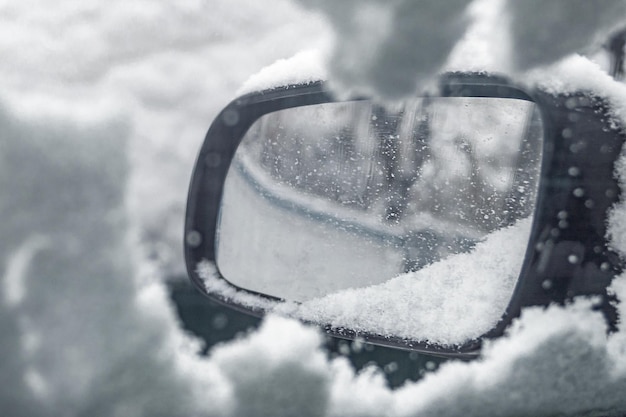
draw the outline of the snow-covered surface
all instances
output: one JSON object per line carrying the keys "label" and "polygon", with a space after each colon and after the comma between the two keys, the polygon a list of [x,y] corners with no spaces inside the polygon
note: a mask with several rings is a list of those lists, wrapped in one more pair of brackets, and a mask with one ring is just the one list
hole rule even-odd
{"label": "snow-covered surface", "polygon": [[399,276],[381,284],[363,288],[348,289],[322,298],[308,301],[300,305],[295,315],[311,321],[363,331],[371,331],[379,334],[446,344],[461,344],[482,335],[494,327],[505,311],[514,289],[523,259],[520,253],[525,253],[531,226],[530,218],[513,226],[493,233],[469,252],[451,256],[417,271]]}
{"label": "snow-covered surface", "polygon": [[451,0],[443,2],[438,0],[415,1],[411,0],[370,0],[363,6],[361,0],[348,0],[339,2],[332,0],[298,0],[301,4],[324,13],[332,24],[336,34],[333,51],[328,60],[331,80],[339,92],[344,94],[355,93],[373,94],[386,99],[397,99],[427,87],[434,75],[443,70],[456,69],[519,73],[535,67],[550,64],[574,52],[588,52],[596,50],[610,32],[626,22],[626,3],[622,0],[604,0],[599,4],[585,0]]}
{"label": "snow-covered surface", "polygon": [[198,268],[200,276],[204,279],[208,291],[231,300],[235,303],[317,323],[380,334],[449,345],[460,344],[479,337],[494,327],[505,311],[514,289],[523,259],[530,233],[531,219],[524,219],[513,226],[494,232],[469,252],[451,256],[412,273],[404,274],[380,284],[342,290],[320,298],[311,299],[300,304],[271,302],[244,292],[238,292],[216,276],[216,270],[211,262],[202,262]]}
{"label": "snow-covered surface", "polygon": [[327,61],[333,85],[344,94],[377,94],[387,98],[397,98],[413,93],[419,84],[427,83],[440,69],[450,51],[465,31],[468,24],[465,9],[472,0],[423,1],[401,0],[390,2],[383,0],[374,0],[363,3],[359,0],[348,0],[339,2],[332,0],[298,0],[303,4],[313,9],[323,11],[331,23],[336,34],[333,52]]}
{"label": "snow-covered surface", "polygon": [[262,69],[247,80],[237,92],[237,96],[257,91],[267,90],[278,87],[296,84],[307,84],[313,82],[327,79],[327,72],[324,63],[323,52],[319,49],[301,51],[288,59],[281,59]]}
{"label": "snow-covered surface", "polygon": [[[272,61],[317,44],[326,34],[324,26],[284,1],[229,0],[206,3],[191,0],[175,2],[68,0],[55,2],[2,0],[0,4],[0,192],[0,332],[0,408],[6,416],[282,416],[418,416],[553,415],[599,411],[603,414],[624,414],[626,404],[626,328],[606,337],[602,317],[590,310],[590,300],[579,300],[566,308],[527,309],[505,337],[489,345],[478,362],[450,362],[421,381],[392,392],[372,368],[357,375],[344,359],[327,360],[320,346],[322,339],[318,331],[281,317],[269,316],[259,331],[214,349],[207,360],[196,356],[198,346],[181,331],[158,276],[181,269],[177,260],[186,184],[195,153],[211,119],[247,77]],[[373,2],[360,13],[350,13],[362,2],[316,2],[332,13],[341,37],[336,43],[347,55],[330,70],[339,84],[350,81],[350,64],[364,63],[352,86],[393,95],[412,90],[416,82],[409,69],[420,78],[440,67],[463,30],[457,19],[468,2],[427,2],[434,10],[416,9],[411,1]],[[569,32],[557,32],[542,16],[544,1],[527,2],[536,8],[510,9],[519,28],[517,44],[547,50],[545,38],[557,47],[567,34],[586,46],[623,14],[614,11],[625,2],[606,0],[589,12],[563,15],[594,23],[581,31],[564,19]],[[582,57],[566,68],[552,67],[554,77],[593,83],[600,79],[615,103],[622,103],[623,87],[592,71]],[[626,204],[615,208],[610,221],[613,246],[626,255]],[[441,35],[419,46],[409,39],[420,34],[401,32],[420,22]],[[611,286],[619,299],[626,299],[626,276],[620,276]],[[147,243],[161,270],[155,270],[136,242]],[[553,0],[547,3],[576,11],[583,1]],[[626,162],[617,166],[624,187]],[[529,63],[554,58],[547,53]],[[623,107],[616,107],[615,117],[624,117]],[[617,306],[626,317],[626,302]],[[550,34],[530,43],[537,34]],[[531,34],[528,44],[518,41]]]}

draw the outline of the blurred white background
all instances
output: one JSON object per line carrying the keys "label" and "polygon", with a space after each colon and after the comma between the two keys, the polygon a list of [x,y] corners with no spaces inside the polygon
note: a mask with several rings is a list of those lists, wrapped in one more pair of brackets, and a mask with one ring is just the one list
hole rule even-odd
{"label": "blurred white background", "polygon": [[327,28],[319,18],[306,13],[287,0],[230,0],[158,2],[135,0],[58,0],[0,1],[0,333],[0,414],[5,416],[116,415],[184,415],[198,403],[191,399],[212,374],[208,371],[194,379],[193,373],[182,364],[186,359],[195,372],[202,367],[179,326],[161,280],[185,275],[182,254],[182,231],[187,188],[196,153],[215,114],[235,96],[235,92],[247,78],[275,60],[327,42]]}

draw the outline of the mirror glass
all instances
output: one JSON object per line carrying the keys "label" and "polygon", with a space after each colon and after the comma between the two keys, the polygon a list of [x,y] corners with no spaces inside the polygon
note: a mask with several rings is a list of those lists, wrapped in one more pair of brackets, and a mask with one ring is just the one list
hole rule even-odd
{"label": "mirror glass", "polygon": [[[493,264],[492,254],[479,246],[491,237],[509,233],[495,246],[508,255],[496,267],[509,278],[499,277],[499,293],[505,292],[497,317],[503,313],[518,276],[530,231],[530,218],[533,214],[541,162],[542,126],[536,104],[516,98],[432,97],[413,100],[392,108],[379,106],[367,101],[338,102],[291,108],[264,115],[251,126],[238,148],[226,178],[216,239],[216,263],[223,276],[238,287],[301,303],[348,289],[363,288],[383,284],[395,277],[410,276],[421,271],[435,271],[438,264],[450,265],[425,280],[446,282],[444,286],[432,284],[419,290],[424,299],[431,299],[472,280],[464,275],[482,274],[481,265]],[[461,255],[465,262],[450,261]]]}

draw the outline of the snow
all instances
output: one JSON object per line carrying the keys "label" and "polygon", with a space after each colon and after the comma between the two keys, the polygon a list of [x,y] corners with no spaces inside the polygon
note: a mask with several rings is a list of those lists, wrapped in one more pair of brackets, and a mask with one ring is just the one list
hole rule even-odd
{"label": "snow", "polygon": [[26,295],[26,284],[23,279],[27,276],[27,272],[38,252],[50,246],[51,242],[46,238],[40,235],[34,235],[29,238],[13,253],[8,258],[9,260],[6,266],[4,277],[4,289],[5,303],[9,306],[15,306],[20,304],[24,299]]}
{"label": "snow", "polygon": [[449,345],[460,344],[479,337],[494,327],[506,309],[516,284],[523,259],[519,254],[525,252],[530,232],[530,219],[525,219],[514,226],[494,232],[470,252],[454,255],[416,271],[396,277],[384,283],[368,287],[344,290],[319,299],[307,301],[299,307],[295,316],[319,323],[377,333],[388,336],[396,336]]}
{"label": "snow", "polygon": [[600,6],[585,0],[530,0],[526,1],[506,0],[457,0],[442,2],[438,0],[415,1],[407,0],[370,0],[364,8],[359,0],[337,2],[330,0],[319,1],[297,0],[302,4],[325,15],[331,23],[335,34],[333,50],[327,61],[333,85],[339,94],[369,94],[388,100],[400,99],[428,87],[434,76],[441,71],[458,69],[521,74],[528,70],[549,65],[577,52],[594,52],[613,30],[626,22],[626,3],[622,0],[605,0]]}
{"label": "snow", "polygon": [[199,413],[195,390],[211,386],[211,400],[219,405],[221,386],[208,364],[204,365],[196,355],[199,345],[189,340],[180,329],[162,284],[154,279],[156,275],[140,274],[142,258],[129,231],[125,194],[129,173],[126,155],[130,132],[107,114],[98,124],[47,113],[42,108],[36,121],[4,110],[0,115],[3,137],[0,183],[2,258],[3,301],[0,305],[2,368],[11,370],[0,374],[3,388],[0,403],[6,415],[80,415],[84,413],[108,415],[170,415]]}
{"label": "snow", "polygon": [[442,64],[445,71],[465,71],[507,73],[512,71],[511,37],[507,28],[507,20],[502,18],[505,13],[506,2],[502,0],[481,0],[471,3],[467,10],[468,15],[471,23],[463,36],[452,49],[446,61]]}
{"label": "snow", "polygon": [[237,95],[242,95],[253,92],[268,90],[278,87],[296,84],[308,84],[313,82],[327,79],[327,72],[323,63],[324,59],[322,50],[316,49],[302,51],[287,59],[281,59],[262,69],[250,77],[237,92]]}
{"label": "snow", "polygon": [[214,263],[205,261],[198,264],[197,270],[199,275],[203,278],[205,286],[208,292],[218,295],[229,301],[234,301],[241,305],[252,309],[265,310],[270,310],[275,307],[277,303],[267,299],[238,291],[218,277],[217,270]]}
{"label": "snow", "polygon": [[[0,409],[3,415],[20,416],[90,415],[117,416],[227,415],[231,404],[228,379],[218,371],[215,364],[199,357],[200,343],[191,339],[181,328],[162,282],[165,276],[182,273],[182,225],[186,192],[195,154],[214,115],[231,99],[246,78],[271,62],[305,48],[315,48],[325,29],[321,22],[281,0],[274,1],[271,17],[264,14],[270,2],[231,1],[159,3],[134,1],[59,1],[52,7],[45,2],[34,0],[21,2],[0,2],[0,168],[0,365]],[[283,41],[287,33],[294,41]]]}
{"label": "snow", "polygon": [[535,308],[526,310],[510,331],[509,336],[497,341],[487,348],[481,360],[470,364],[457,362],[442,366],[438,372],[426,378],[422,383],[405,387],[397,393],[401,407],[397,415],[460,415],[459,410],[464,410],[469,415],[569,415],[595,409],[604,410],[609,415],[613,409],[623,410],[626,405],[622,395],[626,381],[623,374],[617,376],[613,371],[613,360],[623,361],[624,357],[610,358],[602,318],[598,313],[590,314],[590,301],[579,301],[567,308],[551,307],[546,310]]}
{"label": "snow", "polygon": [[521,71],[553,63],[576,52],[583,53],[592,51],[608,39],[608,34],[625,23],[626,3],[622,0],[604,0],[600,7],[585,0],[530,0],[522,2],[511,0],[507,0],[507,11],[505,17],[509,24],[512,42],[511,49],[516,52],[511,55],[514,69]]}
{"label": "snow", "polygon": [[494,327],[506,309],[516,284],[523,259],[519,254],[525,252],[531,225],[530,219],[524,219],[513,226],[494,232],[476,246],[472,251],[451,256],[412,273],[404,274],[380,284],[342,290],[320,298],[315,298],[299,304],[288,302],[283,303],[268,301],[234,289],[217,277],[215,268],[211,262],[202,262],[198,269],[208,291],[245,306],[268,311],[321,324],[330,324],[334,327],[343,327],[380,334],[449,345],[460,344],[479,337]]}
{"label": "snow", "polygon": [[228,376],[233,403],[237,409],[232,415],[288,415],[292,412],[323,416],[405,416],[438,415],[451,416],[514,415],[583,415],[592,410],[601,410],[607,415],[618,415],[626,409],[626,400],[622,394],[626,388],[625,345],[620,333],[607,338],[601,313],[591,313],[592,300],[580,299],[565,308],[555,306],[527,309],[506,336],[487,346],[481,359],[473,362],[449,362],[417,383],[408,383],[396,391],[387,389],[381,374],[370,367],[356,375],[343,358],[328,361],[317,346],[321,340],[317,331],[277,316],[269,316],[260,330],[241,340],[215,348],[210,359],[220,373]]}
{"label": "snow", "polygon": [[236,343],[214,349],[210,359],[228,379],[232,387],[234,400],[233,416],[262,416],[273,417],[301,415],[306,416],[322,416],[326,415],[330,394],[330,382],[332,377],[326,355],[319,347],[322,342],[322,337],[320,333],[306,329],[296,322],[278,317],[269,317],[258,332]]}
{"label": "snow", "polygon": [[465,9],[471,0],[453,0],[442,2],[435,0],[417,2],[400,0],[391,2],[380,0],[369,1],[362,8],[362,2],[355,0],[337,2],[330,0],[317,1],[299,0],[303,5],[323,12],[331,23],[336,34],[333,51],[327,62],[330,73],[330,80],[341,95],[376,94],[386,98],[400,98],[415,91],[417,85],[427,82],[439,69],[459,37],[463,35],[468,23],[465,14]]}
{"label": "snow", "polygon": [[[626,330],[606,336],[602,317],[590,310],[593,300],[580,299],[568,306],[526,309],[505,337],[488,345],[478,362],[450,362],[420,381],[391,391],[378,371],[371,368],[357,374],[344,359],[327,359],[319,331],[282,317],[269,316],[259,331],[214,348],[207,359],[197,356],[198,344],[181,330],[160,279],[183,269],[179,256],[185,193],[194,155],[214,114],[229,101],[244,80],[269,63],[304,49],[325,46],[326,24],[284,1],[218,0],[206,3],[190,0],[167,4],[143,1],[57,1],[52,9],[43,0],[1,1],[0,6],[0,211],[0,354],[0,407],[4,415],[26,416],[219,416],[308,415],[312,416],[547,415],[601,411],[606,415],[626,412]],[[375,2],[352,17],[360,2],[317,2],[315,6],[331,12],[329,19],[339,34],[329,70],[336,86],[394,97],[409,92],[443,66],[471,20],[486,19],[460,50],[466,55],[474,40],[511,38],[512,48],[496,48],[504,53],[520,52],[512,72],[548,62],[594,42],[624,15],[621,1],[608,1],[588,12],[571,15],[580,25],[552,25],[564,10],[538,15],[544,1],[534,8],[510,0],[504,8],[514,15],[515,29],[504,37],[490,32],[488,4],[429,1],[420,9],[410,1]],[[624,90],[583,57],[543,67],[555,89],[592,84],[598,93],[610,92],[615,117],[624,117]],[[612,244],[626,257],[626,204],[620,203],[609,217]],[[626,274],[614,280],[612,288],[620,300],[626,299]],[[616,167],[623,188],[626,179],[624,159]],[[549,4],[575,10],[574,2],[552,0]],[[485,63],[496,61],[480,45]],[[617,306],[625,317],[626,302]],[[545,38],[558,40],[545,47]]]}

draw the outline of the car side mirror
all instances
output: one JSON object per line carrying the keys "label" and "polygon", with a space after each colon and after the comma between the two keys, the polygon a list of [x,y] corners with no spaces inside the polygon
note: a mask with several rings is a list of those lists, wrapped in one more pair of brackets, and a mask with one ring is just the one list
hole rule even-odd
{"label": "car side mirror", "polygon": [[[185,253],[191,279],[203,293],[220,302],[257,316],[273,310],[324,326],[329,333],[342,337],[361,337],[371,342],[454,356],[475,356],[483,338],[497,336],[524,305],[545,304],[555,300],[552,286],[559,286],[558,277],[541,279],[547,265],[554,263],[538,245],[551,242],[546,234],[546,206],[553,210],[554,202],[543,194],[555,184],[549,180],[556,144],[550,137],[561,122],[558,100],[548,95],[531,95],[501,79],[477,76],[444,77],[438,92],[384,107],[366,99],[335,101],[322,83],[286,87],[245,96],[228,105],[212,124],[198,158],[191,185],[186,218]],[[561,259],[570,266],[584,259],[584,244],[570,239],[558,248],[569,253]],[[595,274],[609,280],[616,263],[604,244]],[[569,182],[558,186],[573,188],[576,178],[568,174]],[[582,293],[606,291],[583,285]],[[588,100],[573,110],[593,109]],[[622,139],[613,134],[606,139],[616,143]],[[568,213],[561,221],[578,221]]]}

